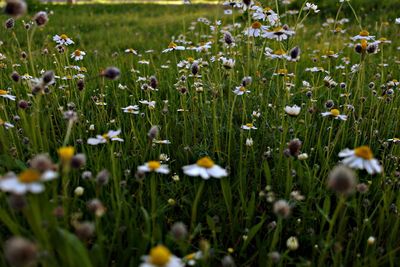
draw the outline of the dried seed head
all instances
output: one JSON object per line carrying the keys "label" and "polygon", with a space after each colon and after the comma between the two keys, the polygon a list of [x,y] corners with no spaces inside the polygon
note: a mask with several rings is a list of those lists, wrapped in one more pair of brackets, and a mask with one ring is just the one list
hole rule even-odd
{"label": "dried seed head", "polygon": [[25,1],[21,0],[6,0],[6,5],[4,11],[6,14],[16,18],[23,16],[27,11],[27,5]]}
{"label": "dried seed head", "polygon": [[246,6],[250,6],[250,5],[252,1],[250,0],[243,0],[243,2]]}
{"label": "dried seed head", "polygon": [[296,46],[297,47],[292,48],[289,53],[290,56],[292,60],[294,60],[298,59],[298,56],[299,58],[301,52],[300,48]]}
{"label": "dried seed head", "polygon": [[150,79],[149,85],[154,89],[156,89],[158,85],[158,81],[156,77],[155,76],[151,76]]}
{"label": "dried seed head", "polygon": [[177,222],[173,224],[171,228],[171,234],[175,240],[184,240],[187,236],[188,232],[187,227],[183,222]]}
{"label": "dried seed head", "polygon": [[224,40],[226,44],[231,45],[234,41],[234,39],[232,35],[230,34],[232,33],[226,32],[224,35]]}
{"label": "dried seed head", "polygon": [[27,59],[28,55],[25,51],[22,51],[20,54],[21,59]]}
{"label": "dried seed head", "polygon": [[242,81],[242,86],[244,87],[249,86],[252,82],[252,78],[251,76],[247,76],[243,78]]}
{"label": "dried seed head", "polygon": [[158,136],[159,132],[159,128],[156,124],[155,126],[152,126],[147,135],[148,135],[149,139],[152,140],[156,138]]}
{"label": "dried seed head", "polygon": [[359,44],[358,43],[355,47],[355,52],[360,53],[360,55],[363,51],[363,49],[361,45]]}
{"label": "dried seed head", "polygon": [[11,75],[11,77],[14,82],[18,82],[20,80],[20,76],[18,72],[14,71]]}
{"label": "dried seed head", "polygon": [[109,174],[108,170],[104,169],[98,173],[96,177],[96,182],[100,185],[102,186],[107,184],[109,180],[110,176],[110,172]]}
{"label": "dried seed head", "polygon": [[14,28],[15,24],[15,20],[12,18],[10,18],[6,20],[4,24],[4,25],[6,29],[10,29]]}
{"label": "dried seed head", "polygon": [[288,145],[288,149],[291,156],[296,157],[300,154],[300,150],[302,145],[302,143],[298,138],[291,140]]}
{"label": "dried seed head", "polygon": [[46,154],[37,154],[29,163],[30,167],[40,172],[44,172],[50,170],[54,169],[54,165],[52,161],[48,155]]}
{"label": "dried seed head", "polygon": [[101,72],[101,76],[105,77],[106,78],[111,80],[115,80],[119,78],[120,74],[120,70],[118,68],[114,67],[109,67],[107,68]]}
{"label": "dried seed head", "polygon": [[281,257],[279,252],[275,251],[274,251],[270,253],[269,252],[268,256],[273,263],[277,263],[279,262]]}
{"label": "dried seed head", "polygon": [[325,103],[325,107],[328,109],[330,109],[334,107],[334,101],[332,100],[327,100]]}
{"label": "dried seed head", "polygon": [[291,211],[291,207],[290,206],[286,200],[279,200],[275,202],[273,206],[273,210],[276,215],[282,217],[282,218],[286,218],[290,215]]}
{"label": "dried seed head", "polygon": [[346,195],[351,194],[354,190],[356,186],[357,181],[355,173],[350,169],[349,168],[342,165],[341,165],[334,167],[332,171],[330,172],[328,176],[328,180],[327,184],[329,188],[338,193]]}
{"label": "dried seed head", "polygon": [[90,171],[84,171],[81,176],[82,178],[83,179],[87,179],[85,180],[90,179],[92,178],[92,172]]}
{"label": "dried seed head", "polygon": [[92,199],[87,203],[87,207],[89,211],[93,212],[97,217],[101,217],[104,214],[106,210],[102,203],[99,199]]}
{"label": "dried seed head", "polygon": [[57,45],[56,48],[57,49],[59,53],[64,53],[65,51],[65,50],[64,46],[60,45]]}
{"label": "dried seed head", "polygon": [[36,245],[29,240],[22,237],[13,237],[5,242],[4,247],[4,255],[7,260],[11,266],[21,267],[26,266],[33,265],[37,258],[38,254],[38,249]]}
{"label": "dried seed head", "polygon": [[81,240],[86,242],[87,241],[94,236],[95,231],[95,227],[94,223],[86,221],[86,222],[81,223],[77,223],[74,225],[75,229],[75,233],[77,237]]}
{"label": "dried seed head", "polygon": [[35,21],[36,25],[40,27],[40,26],[44,26],[48,21],[49,19],[47,13],[45,11],[41,11],[37,13],[36,14],[33,19]]}
{"label": "dried seed head", "polygon": [[82,91],[84,89],[85,85],[85,83],[83,79],[79,79],[77,82],[77,87],[79,91]]}
{"label": "dried seed head", "polygon": [[79,169],[86,165],[86,158],[85,154],[81,153],[79,154],[75,154],[77,155],[73,156],[70,163],[72,168]]}
{"label": "dried seed head", "polygon": [[358,192],[363,193],[369,192],[368,191],[369,188],[368,185],[364,183],[359,183],[361,184],[357,184],[356,188]]}
{"label": "dried seed head", "polygon": [[222,267],[236,267],[236,265],[232,256],[228,255],[227,255],[223,257],[221,261]]}
{"label": "dried seed head", "polygon": [[53,71],[49,70],[50,71],[46,71],[42,76],[42,80],[44,85],[49,85],[54,83],[54,80],[55,76]]}
{"label": "dried seed head", "polygon": [[378,50],[378,45],[373,43],[368,45],[366,51],[367,49],[367,53],[372,54],[376,53]]}
{"label": "dried seed head", "polygon": [[199,66],[197,62],[196,61],[194,62],[193,63],[191,67],[191,71],[193,75],[197,75],[199,71]]}
{"label": "dried seed head", "polygon": [[22,109],[27,109],[29,107],[29,103],[25,100],[20,100],[18,103],[18,107]]}

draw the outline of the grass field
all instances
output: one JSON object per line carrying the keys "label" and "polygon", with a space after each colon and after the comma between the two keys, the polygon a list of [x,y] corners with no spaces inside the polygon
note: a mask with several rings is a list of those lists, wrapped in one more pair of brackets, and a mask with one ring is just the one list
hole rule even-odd
{"label": "grass field", "polygon": [[400,20],[395,1],[352,1],[327,1],[307,9],[306,2],[286,4],[281,1],[262,2],[263,9],[255,6],[244,11],[240,1],[235,8],[219,5],[31,5],[28,13],[11,21],[6,13],[0,16],[5,26],[0,29],[0,187],[0,266],[159,266],[398,266],[400,259],[400,220],[399,216],[400,160],[399,86]]}

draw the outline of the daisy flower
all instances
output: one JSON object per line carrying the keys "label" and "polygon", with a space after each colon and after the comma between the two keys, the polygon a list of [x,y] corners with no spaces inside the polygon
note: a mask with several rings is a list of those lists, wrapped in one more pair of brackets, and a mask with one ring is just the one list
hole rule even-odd
{"label": "daisy flower", "polygon": [[110,140],[113,141],[117,141],[121,142],[125,141],[117,136],[121,133],[121,130],[120,130],[115,131],[111,130],[106,133],[102,135],[97,135],[96,138],[89,138],[87,142],[88,144],[92,145],[96,145],[104,143],[106,143]]}
{"label": "daisy flower", "polygon": [[351,150],[347,148],[343,150],[339,153],[339,157],[344,158],[342,161],[343,164],[351,168],[360,169],[365,169],[369,174],[382,173],[382,168],[379,164],[378,160],[374,158],[373,154],[371,150],[368,146],[361,146]]}
{"label": "daisy flower", "polygon": [[127,48],[129,49],[125,49],[125,53],[130,54],[132,54],[137,55],[137,51],[131,48]]}
{"label": "daisy flower", "polygon": [[13,96],[9,94],[8,93],[6,90],[0,90],[0,97],[6,98],[10,100],[15,101],[16,97],[17,96]]}
{"label": "daisy flower", "polygon": [[11,128],[14,128],[14,125],[8,122],[6,122],[1,119],[0,120],[0,126],[6,127],[4,128],[7,130]]}
{"label": "daisy flower", "polygon": [[169,250],[169,249],[162,245],[156,245],[158,246],[152,248],[150,251],[149,255],[141,257],[144,262],[139,265],[139,267],[181,267],[185,266],[181,259],[172,254]]}
{"label": "daisy flower", "polygon": [[287,69],[277,69],[279,70],[275,70],[277,71],[273,73],[273,76],[281,76],[281,77],[285,76],[289,76],[293,77],[294,75],[293,73],[289,73]]}
{"label": "daisy flower", "polygon": [[291,30],[287,29],[286,29],[283,27],[277,27],[273,29],[266,31],[262,34],[262,37],[270,39],[274,39],[278,41],[286,40],[289,37],[295,34],[295,32]]}
{"label": "daisy flower", "polygon": [[206,156],[198,160],[195,164],[184,166],[182,167],[184,174],[188,175],[189,176],[201,176],[202,178],[207,180],[211,177],[219,178],[224,177],[228,175],[226,170],[221,167],[213,162],[210,157]]}
{"label": "daisy flower", "polygon": [[167,140],[161,140],[153,139],[153,143],[156,144],[168,144],[166,145],[171,144],[171,141],[166,139]]}
{"label": "daisy flower", "polygon": [[246,124],[241,126],[241,129],[247,130],[251,130],[254,129],[252,130],[258,129],[251,123],[246,123]]}
{"label": "daisy flower", "polygon": [[120,108],[125,112],[123,113],[139,114],[139,106],[137,105],[131,105],[124,108]]}
{"label": "daisy flower", "polygon": [[390,139],[386,140],[393,143],[400,143],[400,138],[392,138]]}
{"label": "daisy flower", "polygon": [[76,50],[71,54],[71,58],[75,60],[76,61],[84,60],[83,59],[83,58],[86,54],[85,52],[78,49]]}
{"label": "daisy flower", "polygon": [[151,109],[154,109],[156,104],[156,103],[155,101],[141,100],[140,99],[139,103],[146,105]]}
{"label": "daisy flower", "polygon": [[284,109],[284,110],[288,115],[293,116],[298,116],[301,110],[301,108],[299,106],[295,105],[293,106],[286,106]]}
{"label": "daisy flower", "polygon": [[328,112],[324,112],[320,114],[324,117],[331,116],[335,118],[335,119],[339,119],[344,121],[347,120],[347,116],[345,115],[340,114],[340,111],[337,109],[332,109]]}
{"label": "daisy flower", "polygon": [[253,6],[252,10],[253,9],[255,9],[254,13],[253,14],[253,19],[257,20],[268,21],[271,25],[275,25],[279,20],[279,16],[269,7],[264,8],[257,6]]}
{"label": "daisy flower", "polygon": [[245,30],[244,34],[249,36],[252,37],[258,37],[262,35],[262,33],[268,29],[268,26],[263,25],[259,22],[257,21],[253,23],[252,24],[247,30]]}
{"label": "daisy flower", "polygon": [[400,24],[400,18],[396,18],[395,20],[395,24]]}
{"label": "daisy flower", "polygon": [[247,94],[251,92],[248,90],[243,86],[238,86],[234,88],[236,89],[232,91],[234,92],[232,93],[235,93],[237,95],[242,95],[246,93]]}
{"label": "daisy flower", "polygon": [[0,179],[0,190],[7,192],[11,192],[15,194],[24,194],[28,192],[35,193],[35,194],[43,192],[45,188],[42,182],[49,181],[57,178],[58,174],[53,171],[46,171],[42,173],[34,169],[27,169],[18,175],[18,176],[13,173],[11,173],[2,179]]}
{"label": "daisy flower", "polygon": [[212,42],[208,42],[204,43],[200,43],[197,47],[191,47],[190,50],[195,50],[197,52],[204,52],[211,48]]}
{"label": "daisy flower", "polygon": [[265,47],[265,53],[264,53],[267,58],[276,59],[288,59],[291,57],[288,57],[286,53],[283,49],[279,49],[275,51],[267,47],[266,49]]}
{"label": "daisy flower", "polygon": [[162,164],[161,165],[160,161],[150,161],[138,167],[138,169],[139,172],[155,172],[163,174],[168,174],[170,171],[168,167],[168,165]]}
{"label": "daisy flower", "polygon": [[370,36],[368,31],[364,30],[362,30],[358,35],[351,37],[351,40],[355,41],[358,40],[374,40],[375,36]]}
{"label": "daisy flower", "polygon": [[312,3],[307,2],[305,8],[304,6],[304,10],[311,10],[315,13],[317,13],[321,10],[318,9],[318,6]]}
{"label": "daisy flower", "polygon": [[62,45],[68,46],[69,45],[74,44],[74,40],[73,42],[66,34],[60,34],[62,35],[57,35],[53,36],[53,42],[54,40],[57,44]]}
{"label": "daisy flower", "polygon": [[225,69],[232,69],[235,65],[235,60],[230,58],[221,57],[220,60],[221,62],[222,60],[222,64]]}
{"label": "daisy flower", "polygon": [[223,4],[223,6],[229,6],[233,8],[238,8],[238,9],[242,8],[244,4],[243,3],[242,1],[234,0],[227,0],[229,1],[225,1]]}
{"label": "daisy flower", "polygon": [[172,42],[167,46],[169,47],[161,52],[164,53],[165,53],[177,50],[185,50],[185,47],[183,46],[178,46],[176,43]]}

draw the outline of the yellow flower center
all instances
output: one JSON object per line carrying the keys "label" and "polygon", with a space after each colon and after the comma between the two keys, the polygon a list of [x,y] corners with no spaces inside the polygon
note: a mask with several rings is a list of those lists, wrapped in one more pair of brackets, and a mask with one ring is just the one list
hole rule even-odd
{"label": "yellow flower center", "polygon": [[243,86],[241,86],[239,90],[239,91],[244,92],[246,91],[246,88]]}
{"label": "yellow flower center", "polygon": [[169,43],[168,48],[176,48],[177,46],[174,42],[170,42],[170,45]]}
{"label": "yellow flower center", "polygon": [[361,36],[365,37],[369,36],[369,32],[365,30],[363,30],[358,34]]}
{"label": "yellow flower center", "polygon": [[371,160],[373,158],[373,154],[371,150],[368,146],[360,146],[362,147],[355,148],[354,151],[355,155],[358,157],[362,158],[366,160]]}
{"label": "yellow flower center", "polygon": [[73,156],[74,156],[75,150],[73,146],[69,146],[65,147],[62,147],[57,150],[59,156],[62,161],[70,161]]}
{"label": "yellow flower center", "polygon": [[161,165],[159,161],[149,161],[148,163],[148,167],[153,171],[159,168],[160,168]]}
{"label": "yellow flower center", "polygon": [[382,42],[388,41],[387,40],[387,38],[383,37],[382,37],[378,40]]}
{"label": "yellow flower center", "polygon": [[257,22],[255,22],[250,26],[254,29],[260,29],[262,25],[260,22],[256,21]]}
{"label": "yellow flower center", "polygon": [[65,34],[61,34],[60,37],[61,39],[66,40],[68,39],[68,36]]}
{"label": "yellow flower center", "polygon": [[286,75],[288,72],[288,70],[286,69],[280,69],[276,72],[280,75]]}
{"label": "yellow flower center", "polygon": [[196,163],[198,166],[206,168],[210,168],[214,166],[214,162],[212,161],[210,157],[206,156],[207,157],[204,157],[198,160]]}
{"label": "yellow flower center", "polygon": [[74,55],[77,57],[81,56],[81,51],[79,50],[75,50]]}
{"label": "yellow flower center", "polygon": [[273,30],[273,32],[278,33],[276,32],[280,32],[284,29],[281,27],[275,27]]}
{"label": "yellow flower center", "polygon": [[274,54],[277,55],[283,55],[287,53],[282,49],[279,49],[275,51]]}
{"label": "yellow flower center", "polygon": [[40,180],[41,175],[40,174],[38,171],[32,169],[28,169],[24,171],[18,176],[19,181],[23,183],[30,183],[35,182],[39,180]]}
{"label": "yellow flower center", "polygon": [[187,255],[184,257],[186,260],[193,260],[195,257],[196,253],[192,253]]}
{"label": "yellow flower center", "polygon": [[194,60],[194,58],[192,57],[188,57],[187,61],[189,62],[193,62]]}
{"label": "yellow flower center", "polygon": [[244,126],[248,126],[246,127],[252,128],[253,126],[253,124],[252,123],[248,123]]}
{"label": "yellow flower center", "polygon": [[361,46],[364,51],[367,47],[368,46],[368,42],[364,39],[362,40],[361,41]]}
{"label": "yellow flower center", "polygon": [[3,125],[4,123],[4,122],[1,118],[0,120],[0,125]]}
{"label": "yellow flower center", "polygon": [[150,250],[150,260],[151,264],[153,264],[157,266],[163,266],[167,264],[170,260],[171,256],[171,252],[166,247],[162,245],[158,245]]}
{"label": "yellow flower center", "polygon": [[337,32],[341,32],[342,30],[342,28],[340,27],[336,27],[335,31]]}
{"label": "yellow flower center", "polygon": [[340,111],[337,109],[332,109],[330,112],[332,116],[336,117],[340,115]]}
{"label": "yellow flower center", "polygon": [[0,90],[0,95],[6,95],[7,93],[7,91],[5,90]]}
{"label": "yellow flower center", "polygon": [[333,56],[335,53],[334,51],[330,50],[328,51],[327,52],[328,57],[329,56]]}

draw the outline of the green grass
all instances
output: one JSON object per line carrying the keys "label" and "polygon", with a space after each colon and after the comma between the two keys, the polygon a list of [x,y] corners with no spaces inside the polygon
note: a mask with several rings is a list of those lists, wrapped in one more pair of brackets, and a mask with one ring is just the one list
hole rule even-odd
{"label": "green grass", "polygon": [[[320,14],[281,17],[283,22],[296,29],[296,35],[283,42],[245,37],[240,32],[249,25],[247,14],[224,15],[221,7],[203,5],[188,6],[120,5],[39,6],[17,21],[14,30],[0,30],[0,51],[6,58],[1,61],[0,86],[17,97],[16,102],[0,98],[0,119],[16,126],[10,129],[0,128],[0,174],[24,172],[36,154],[49,153],[60,175],[57,180],[45,183],[46,189],[42,194],[25,194],[26,206],[19,211],[13,207],[10,193],[0,193],[0,240],[3,245],[11,236],[22,236],[37,244],[39,266],[138,266],[154,245],[163,244],[179,257],[201,250],[204,256],[197,262],[198,266],[220,266],[223,257],[230,254],[238,266],[396,266],[400,260],[399,227],[399,166],[400,146],[386,140],[400,135],[398,87],[388,83],[399,78],[398,52],[400,25],[395,25],[395,1],[370,2],[367,7],[363,1],[352,1],[354,12],[348,4],[328,3],[323,2]],[[369,192],[341,196],[326,186],[329,173],[339,161],[338,153],[347,147],[351,149],[363,145],[369,146],[385,169],[374,177],[363,170],[356,171],[359,182],[369,185]],[[63,67],[75,64],[86,68],[84,91],[77,90],[77,79],[56,79],[56,84],[49,87],[51,93],[32,95],[27,81],[13,82],[9,76],[14,71],[40,78],[42,70],[52,70],[61,78],[78,72]],[[230,173],[226,178],[206,180],[185,175],[181,168],[207,155]],[[376,36],[388,38],[393,43],[379,46],[378,54],[362,55],[355,53],[350,37],[359,34],[361,27]],[[181,33],[196,46],[199,42],[214,41],[208,52],[180,51],[161,53]],[[161,155],[168,154],[170,175],[148,173],[143,177],[137,174],[137,167]],[[242,28],[229,29],[236,41],[236,47],[228,48],[219,41],[224,36],[220,31],[212,32],[209,26],[196,20],[200,17],[208,18],[212,23],[221,18],[220,29],[238,21]],[[86,155],[86,166],[74,170],[58,158],[57,149],[67,145]],[[298,45],[302,50],[300,62],[267,59],[263,54],[266,47],[288,50]],[[25,29],[21,20],[29,21],[36,10],[54,11],[46,27]],[[92,146],[87,144],[87,139],[120,128],[124,143],[113,142]],[[309,156],[303,160],[283,155],[288,142],[296,138],[302,141],[301,151]],[[203,60],[198,77],[193,77],[190,69],[178,69],[175,64],[190,57]],[[305,68],[322,66],[337,83],[345,83],[347,88],[327,88],[323,80],[327,74],[306,72]],[[323,117],[319,114],[328,110],[324,104],[332,99],[335,107],[348,116],[347,122]],[[51,37],[64,32],[76,42],[60,55]],[[345,34],[332,34],[333,25],[322,27],[326,17],[339,19],[346,17],[351,21],[344,25]],[[291,216],[282,219],[273,212],[273,205],[278,199],[286,199],[291,206]],[[171,226],[180,221],[186,224],[189,232],[184,240],[176,241],[170,232]],[[250,94],[238,97],[232,92],[245,76],[251,76]],[[143,91],[138,77],[148,78],[153,75],[159,80],[158,91]],[[112,82],[99,74],[110,65],[121,69],[121,78]],[[159,139],[169,139],[171,144],[153,144],[147,133],[153,125],[159,125]],[[106,209],[104,215],[97,216],[87,208],[92,199],[99,199]],[[237,61],[232,71],[225,69],[220,62],[210,60],[220,54]],[[96,231],[83,239],[78,230],[84,221],[93,222]],[[284,113],[285,105],[302,106],[299,116],[291,117]],[[105,186],[98,183],[95,176],[104,169],[111,174]],[[62,116],[69,107],[77,113],[78,121],[70,123]],[[69,56],[77,48],[87,53],[82,61],[74,62]],[[136,104],[141,108],[138,115],[123,113],[121,108]],[[291,251],[285,243],[290,236],[298,238],[299,248]],[[286,69],[295,76],[272,76],[278,69]],[[280,253],[280,261],[275,264],[267,254],[276,251]],[[252,122],[258,130],[242,131],[241,125]],[[19,100],[29,100],[30,108],[23,110],[17,106]],[[150,109],[138,100],[155,100],[156,108]],[[291,198],[292,191],[299,191],[306,198],[300,201]],[[338,58],[322,58],[330,50],[340,54]],[[93,179],[80,178],[84,170],[93,172]],[[128,47],[137,50],[140,56],[123,53]],[[83,195],[75,196],[74,191],[79,185],[85,189]],[[8,266],[5,255],[0,255],[0,266]],[[63,208],[63,216],[55,216],[55,208]],[[352,73],[350,67],[360,63],[359,71]],[[280,6],[281,13],[296,6]],[[252,138],[254,146],[246,146],[246,138]],[[148,60],[150,65],[138,64],[138,60]],[[384,94],[385,89],[393,89],[393,95]],[[252,116],[253,111],[260,111],[261,117]],[[375,237],[375,243],[367,244],[370,237]],[[342,62],[345,56],[350,62],[347,66]],[[304,88],[303,79],[312,85]],[[19,56],[24,50],[27,61]],[[354,105],[354,112],[344,106]],[[95,104],[106,101],[106,107]],[[183,74],[187,79],[178,84]],[[345,69],[335,69],[339,65],[345,65]],[[357,24],[355,11],[362,25]],[[8,18],[1,14],[0,22]],[[267,3],[275,10],[275,3]],[[287,83],[293,84],[289,91]]]}

